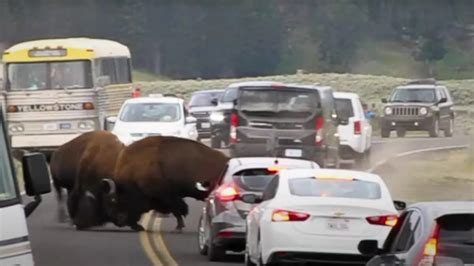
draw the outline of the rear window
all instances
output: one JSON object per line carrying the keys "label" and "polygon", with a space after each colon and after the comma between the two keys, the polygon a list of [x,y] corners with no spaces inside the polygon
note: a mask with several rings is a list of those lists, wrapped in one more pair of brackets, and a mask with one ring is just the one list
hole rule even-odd
{"label": "rear window", "polygon": [[352,105],[352,101],[349,99],[337,99],[335,100],[336,106],[336,112],[340,118],[345,119],[347,119],[354,116],[353,106]]}
{"label": "rear window", "polygon": [[270,172],[266,169],[247,169],[236,173],[232,176],[233,180],[236,185],[244,190],[249,191],[254,191],[259,192],[263,191],[276,174],[274,172]]}
{"label": "rear window", "polygon": [[439,252],[441,256],[454,257],[461,259],[465,264],[470,263],[468,264],[474,263],[474,214],[457,214],[453,215],[444,216],[438,219],[438,223],[440,227],[439,238]]}
{"label": "rear window", "polygon": [[308,90],[302,90],[294,89],[290,90],[278,88],[274,89],[255,89],[247,88],[242,90],[241,94],[239,96],[239,107],[242,112],[263,115],[282,115],[286,116],[292,114],[300,113],[306,116],[315,112],[319,107],[320,102],[318,93],[316,91]]}
{"label": "rear window", "polygon": [[301,178],[289,180],[290,193],[295,196],[312,197],[325,197],[346,198],[369,199],[381,199],[381,190],[379,184],[374,182],[357,180],[320,179],[310,177],[308,178]]}

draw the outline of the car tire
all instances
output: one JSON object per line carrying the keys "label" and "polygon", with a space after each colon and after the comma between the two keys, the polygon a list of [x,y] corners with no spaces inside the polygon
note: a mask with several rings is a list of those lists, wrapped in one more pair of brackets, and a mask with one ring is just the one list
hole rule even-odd
{"label": "car tire", "polygon": [[381,137],[384,138],[389,138],[390,136],[391,131],[387,129],[383,129],[382,127],[381,132]]}
{"label": "car tire", "polygon": [[203,224],[204,217],[201,214],[198,225],[198,245],[199,253],[202,255],[207,255],[208,251],[208,245],[206,237],[206,232],[205,228]]}
{"label": "car tire", "polygon": [[[211,261],[216,262],[221,260],[225,257],[226,253],[225,249],[221,247],[216,245],[213,243],[214,238],[212,232],[209,232],[209,240],[207,254],[209,261]],[[211,231],[213,230],[208,229]]]}
{"label": "car tire", "polygon": [[447,137],[452,137],[454,132],[454,119],[452,118],[450,118],[449,122],[448,127],[444,129],[444,136]]}
{"label": "car tire", "polygon": [[405,137],[406,133],[406,130],[404,129],[397,129],[396,131],[397,137]]}
{"label": "car tire", "polygon": [[436,118],[433,122],[431,127],[429,131],[429,136],[434,138],[439,136],[439,119]]}
{"label": "car tire", "polygon": [[215,137],[211,137],[211,148],[220,149],[221,147],[221,140]]}

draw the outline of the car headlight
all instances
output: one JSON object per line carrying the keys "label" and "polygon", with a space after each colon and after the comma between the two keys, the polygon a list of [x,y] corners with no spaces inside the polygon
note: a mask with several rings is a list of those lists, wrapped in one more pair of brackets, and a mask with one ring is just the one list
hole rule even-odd
{"label": "car headlight", "polygon": [[216,112],[212,112],[210,116],[210,120],[213,122],[221,122],[223,121],[225,117],[224,117],[223,113]]}
{"label": "car headlight", "polygon": [[391,115],[392,113],[392,109],[389,107],[388,107],[384,109],[384,113],[387,115]]}
{"label": "car headlight", "polygon": [[420,107],[419,114],[422,115],[426,115],[428,113],[428,109],[426,107],[422,107],[421,109]]}
{"label": "car headlight", "polygon": [[9,124],[9,129],[10,133],[16,133],[23,132],[24,130],[24,126],[20,124],[11,124],[10,126]]}
{"label": "car headlight", "polygon": [[81,129],[94,129],[95,127],[95,122],[92,120],[84,120],[86,121],[82,121],[78,123],[78,128]]}

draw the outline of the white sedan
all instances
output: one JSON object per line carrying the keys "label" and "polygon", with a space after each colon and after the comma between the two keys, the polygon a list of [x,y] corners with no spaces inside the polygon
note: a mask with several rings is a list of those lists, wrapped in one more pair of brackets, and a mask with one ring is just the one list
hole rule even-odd
{"label": "white sedan", "polygon": [[196,140],[198,136],[196,128],[196,119],[191,116],[187,116],[187,112],[183,100],[179,98],[158,96],[159,97],[140,97],[127,100],[122,106],[117,117],[110,117],[106,120],[114,125],[112,132],[118,136],[124,143],[129,144],[133,142],[149,136],[156,136],[160,135],[167,136],[174,136]]}
{"label": "white sedan", "polygon": [[[246,265],[266,265],[274,263],[303,262],[321,263],[325,265],[331,263],[339,264],[348,262],[355,263],[366,263],[370,258],[362,256],[358,250],[358,245],[361,240],[370,239],[383,243],[392,227],[397,223],[398,214],[389,192],[382,179],[377,175],[356,171],[324,169],[297,169],[295,170],[284,170],[269,183],[261,198],[248,196],[244,199],[248,202],[261,202],[247,215],[246,252]],[[404,203],[396,202],[400,209],[404,207]]]}

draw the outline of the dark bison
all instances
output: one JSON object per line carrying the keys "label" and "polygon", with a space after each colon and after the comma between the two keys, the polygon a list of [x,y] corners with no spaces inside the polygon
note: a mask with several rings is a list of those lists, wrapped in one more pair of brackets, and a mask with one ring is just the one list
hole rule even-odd
{"label": "dark bison", "polygon": [[68,191],[68,199],[67,204],[69,214],[74,223],[79,229],[101,224],[109,220],[102,208],[103,204],[101,195],[103,195],[101,187],[103,178],[112,176],[115,168],[115,164],[119,154],[124,147],[123,143],[112,133],[105,131],[96,131],[85,133],[63,145],[53,153],[50,164],[50,168],[59,206],[59,213],[60,219],[65,217],[63,201],[62,187]]}
{"label": "dark bison", "polygon": [[106,201],[109,214],[116,225],[121,226],[127,225],[135,227],[142,214],[152,209],[164,214],[172,213],[177,218],[177,229],[181,230],[184,226],[183,217],[188,214],[188,207],[183,198],[188,196],[202,201],[208,196],[209,192],[198,188],[197,183],[212,187],[216,182],[223,171],[229,158],[220,152],[210,148],[201,143],[187,139],[172,137],[159,136],[146,138],[132,144],[124,149],[118,159],[114,176],[110,179],[103,180],[104,196],[111,199]]}

